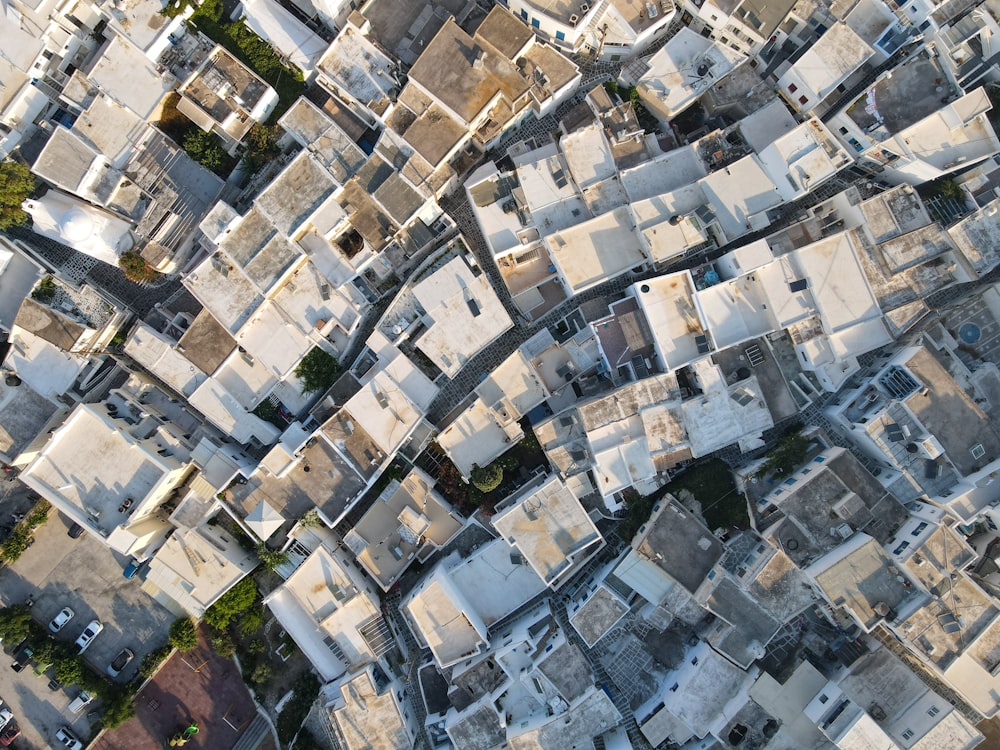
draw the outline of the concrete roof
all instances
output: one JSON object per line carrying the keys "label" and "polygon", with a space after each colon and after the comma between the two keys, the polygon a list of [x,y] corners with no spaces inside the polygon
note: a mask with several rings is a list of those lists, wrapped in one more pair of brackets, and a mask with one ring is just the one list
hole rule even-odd
{"label": "concrete roof", "polygon": [[593,555],[603,544],[603,538],[581,503],[558,476],[553,475],[544,484],[521,497],[510,507],[497,513],[492,520],[494,526],[509,543],[517,548],[549,587],[558,588],[572,570],[578,567],[584,558]]}
{"label": "concrete roof", "polygon": [[788,132],[778,136],[767,146],[759,152],[760,162],[770,176],[785,200],[792,200],[809,191],[853,163],[853,157],[845,150],[821,121],[814,116]]}
{"label": "concrete roof", "polygon": [[655,157],[637,166],[621,172],[621,183],[632,202],[650,199],[679,189],[696,182],[707,174],[706,166],[699,155],[696,144],[690,144]]}
{"label": "concrete roof", "polygon": [[229,333],[236,333],[250,317],[255,309],[262,303],[263,297],[242,272],[234,269],[230,271],[225,261],[219,261],[210,255],[182,280],[184,284]]}
{"label": "concrete roof", "polygon": [[23,382],[17,387],[9,386],[0,378],[0,452],[4,457],[5,462],[10,463],[42,430],[58,409],[56,405],[32,389],[28,384]]}
{"label": "concrete roof", "polygon": [[414,741],[409,732],[402,708],[397,700],[394,689],[378,691],[374,681],[372,666],[359,673],[350,676],[339,685],[340,697],[332,712],[332,718],[348,750],[404,750],[413,746]]}
{"label": "concrete roof", "polygon": [[514,736],[509,732],[509,744],[512,750],[562,750],[568,747],[585,748],[591,746],[594,738],[621,721],[621,715],[603,689],[594,689],[580,704],[573,707],[564,714],[554,716],[542,726]]}
{"label": "concrete roof", "polygon": [[584,640],[588,647],[592,647],[618,623],[629,610],[627,604],[622,601],[620,597],[601,584],[579,609],[571,615],[570,622]]}
{"label": "concrete roof", "polygon": [[480,650],[485,644],[486,628],[461,599],[444,568],[439,567],[425,578],[401,606],[417,629],[420,637],[432,651],[439,665],[447,667]]}
{"label": "concrete roof", "polygon": [[153,61],[148,58],[126,37],[115,34],[110,44],[89,73],[90,80],[106,95],[135,112],[140,118],[147,120],[153,115],[162,99],[175,83],[168,77],[159,73]]}
{"label": "concrete roof", "polygon": [[28,297],[22,301],[13,325],[67,352],[72,351],[81,337],[87,330],[87,326],[59,311]]}
{"label": "concrete roof", "polygon": [[756,377],[752,377],[728,386],[720,368],[710,361],[705,359],[694,362],[691,366],[703,391],[702,397],[689,399],[681,404],[692,454],[697,457],[744,439],[759,438],[762,432],[773,426],[774,422]]}
{"label": "concrete roof", "polygon": [[[111,417],[103,405],[82,404],[77,406],[36,457],[21,473],[21,480],[80,523],[99,530],[105,535],[128,522],[129,513],[118,510],[126,498],[133,498],[132,513],[144,514],[143,504],[150,498],[160,498],[155,492],[177,478],[184,465],[176,456],[159,454],[157,446],[158,433],[147,439],[134,438],[123,415]],[[107,456],[114,456],[114,461],[108,461]]]}
{"label": "concrete roof", "polygon": [[430,276],[417,283],[412,292],[431,320],[428,330],[417,339],[416,346],[425,354],[449,377],[455,377],[465,364],[470,359],[503,333],[513,327],[513,323],[485,275],[474,276],[463,258],[454,258]]}
{"label": "concrete roof", "polygon": [[518,349],[488,374],[487,378],[478,384],[475,390],[484,403],[493,406],[502,401],[504,408],[511,407],[515,419],[527,413],[549,396],[549,392],[521,349]]}
{"label": "concrete roof", "polygon": [[809,100],[804,106],[812,108],[823,99],[874,54],[874,50],[846,23],[835,23],[814,43],[807,50],[777,82],[778,87],[788,92],[791,84],[798,88],[788,94],[788,98],[797,103],[800,96],[807,96]]}
{"label": "concrete roof", "polygon": [[236,342],[206,309],[202,309],[178,341],[178,348],[198,369],[208,374],[213,374],[229,356],[236,347]]}
{"label": "concrete roof", "polygon": [[353,25],[349,23],[343,27],[320,59],[317,66],[320,73],[331,80],[338,89],[381,114],[389,103],[389,94],[394,88],[398,93],[399,85],[393,74],[394,61],[370,41]]}
{"label": "concrete roof", "polygon": [[759,153],[778,138],[799,126],[792,116],[784,102],[776,98],[766,105],[739,121],[739,129],[744,138],[754,151]]}
{"label": "concrete roof", "polygon": [[572,294],[576,294],[619,275],[636,266],[644,265],[646,259],[633,220],[627,207],[620,207],[568,229],[553,234],[545,238],[550,254]]}
{"label": "concrete roof", "polygon": [[523,438],[524,434],[520,424],[512,418],[503,418],[481,399],[477,399],[442,429],[436,440],[465,478],[469,477],[475,466],[486,466]]}
{"label": "concrete roof", "polygon": [[613,177],[618,173],[608,140],[605,136],[603,128],[599,123],[594,123],[563,136],[559,144],[574,182],[580,191]]}
{"label": "concrete roof", "polygon": [[654,509],[650,519],[641,529],[632,543],[632,551],[614,573],[620,578],[638,563],[654,566],[692,593],[696,591],[723,554],[723,545],[695,516],[668,497],[660,501]]}
{"label": "concrete roof", "polygon": [[254,553],[246,550],[234,539],[219,527],[206,524],[195,529],[179,529],[166,540],[151,560],[146,580],[179,604],[193,617],[200,617],[209,606],[258,565],[259,561]]}
{"label": "concrete roof", "polygon": [[200,370],[175,346],[173,341],[163,336],[145,323],[140,323],[126,341],[125,352],[141,365],[155,375],[177,393],[187,398],[206,378],[206,374]]}
{"label": "concrete roof", "polygon": [[961,254],[973,270],[976,276],[980,276],[995,268],[1000,260],[1000,199],[995,199],[947,229],[948,233]]}
{"label": "concrete roof", "polygon": [[[921,347],[905,363],[906,368],[927,388],[913,393],[904,400],[906,407],[928,432],[938,440],[948,458],[963,476],[968,475],[1000,457],[1000,435],[989,418],[926,348]],[[972,457],[971,448],[980,444],[986,453],[979,458]]]}
{"label": "concrete roof", "polygon": [[217,46],[178,91],[183,96],[178,108],[196,122],[203,119],[210,128],[214,126],[236,140],[241,140],[255,122],[265,118],[277,102],[277,94],[270,86],[223,47]]}
{"label": "concrete roof", "polygon": [[[432,166],[439,166],[466,135],[468,130],[462,123],[442,107],[435,103],[430,103],[426,108],[419,108],[416,117],[403,134],[403,139]],[[404,88],[404,94],[409,90]]]}
{"label": "concrete roof", "polygon": [[330,173],[339,184],[346,182],[361,166],[368,157],[357,145],[335,122],[332,118],[304,97],[300,97],[279,120],[279,124],[297,141],[313,155]]}
{"label": "concrete roof", "polygon": [[487,627],[510,614],[546,589],[545,584],[531,566],[512,560],[513,548],[501,538],[485,545],[451,572],[452,579],[468,604]]}
{"label": "concrete roof", "polygon": [[356,555],[359,563],[371,574],[383,589],[387,591],[412,562],[416,554],[423,556],[424,549],[441,548],[463,528],[463,523],[450,507],[432,488],[433,481],[418,469],[414,469],[400,482],[392,482],[345,537],[345,543]]}
{"label": "concrete roof", "polygon": [[446,725],[446,732],[456,746],[470,750],[491,750],[506,741],[506,733],[500,723],[500,717],[492,704],[477,703],[469,708],[467,712],[449,720]]}
{"label": "concrete roof", "polygon": [[330,174],[305,148],[271,182],[255,200],[256,207],[268,217],[278,231],[289,237],[334,191],[336,184]]}
{"label": "concrete roof", "polygon": [[709,39],[683,26],[678,33],[647,61],[648,68],[636,84],[641,98],[654,100],[654,111],[671,116],[681,112],[693,103],[702,93],[724,77],[734,68],[746,59],[746,55]]}
{"label": "concrete roof", "polygon": [[438,387],[404,356],[398,356],[389,363],[345,403],[344,409],[368,434],[386,455],[391,455],[398,449],[424,415],[438,392]]}
{"label": "concrete roof", "polygon": [[58,187],[104,206],[110,201],[122,178],[120,172],[111,168],[109,160],[100,154],[75,133],[60,125],[55,128],[32,166],[32,171],[40,177]]}
{"label": "concrete roof", "polygon": [[[728,239],[732,240],[755,228],[763,228],[768,222],[760,216],[765,212],[781,204],[784,200],[781,192],[761,165],[757,156],[752,154],[742,158],[725,168],[708,174],[700,183],[722,229]],[[757,227],[762,221],[764,226]]]}
{"label": "concrete roof", "polygon": [[[415,82],[445,106],[466,124],[472,123],[486,107],[490,105],[498,95],[508,102],[515,102],[530,89],[530,84],[510,59],[505,57],[495,48],[478,35],[474,38],[465,33],[453,19],[449,19],[426,47],[408,73],[411,82]],[[493,13],[507,13],[502,9],[493,9]]]}
{"label": "concrete roof", "polygon": [[695,303],[694,285],[689,271],[682,271],[653,278],[634,286],[630,290],[635,297],[646,319],[649,329],[653,336],[657,353],[666,369],[674,369],[682,366],[708,352],[699,352],[696,336],[707,334]]}
{"label": "concrete roof", "polygon": [[515,60],[525,47],[534,40],[534,34],[528,26],[510,12],[494,12],[493,9],[476,29],[476,35],[489,43],[508,59]]}
{"label": "concrete roof", "polygon": [[876,607],[887,606],[891,612],[898,612],[914,595],[910,589],[897,579],[898,573],[892,561],[876,540],[863,533],[858,533],[853,538],[811,565],[806,571],[815,581],[834,607],[843,607],[852,614],[863,628],[870,630],[886,616],[876,611]]}
{"label": "concrete roof", "polygon": [[[191,405],[222,432],[243,445],[255,438],[265,445],[274,441],[280,433],[274,425],[259,418],[244,405],[254,397],[255,391],[231,393],[225,382],[212,378],[206,380],[188,397]],[[221,377],[229,373],[219,371]],[[233,381],[225,378],[232,385]],[[268,386],[273,385],[273,380]]]}
{"label": "concrete roof", "polygon": [[0,238],[0,327],[9,331],[17,314],[23,299],[27,297],[43,275],[42,267],[29,258],[5,238]]}
{"label": "concrete roof", "polygon": [[[325,682],[334,679],[349,669],[371,661],[376,657],[371,647],[359,631],[359,627],[380,615],[380,600],[374,589],[350,562],[350,556],[341,550],[331,550],[323,544],[315,549],[283,583],[265,598],[264,602],[306,655]],[[323,639],[333,639],[345,658],[336,657]]]}

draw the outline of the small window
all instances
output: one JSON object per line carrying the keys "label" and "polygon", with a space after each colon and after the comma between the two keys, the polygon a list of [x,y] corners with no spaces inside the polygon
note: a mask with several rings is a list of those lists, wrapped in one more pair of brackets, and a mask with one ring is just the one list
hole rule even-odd
{"label": "small window", "polygon": [[806,105],[808,101],[808,97],[804,95],[800,96],[798,100],[800,104]]}
{"label": "small window", "polygon": [[940,713],[940,709],[936,706],[931,706],[926,712],[928,716],[933,717]]}
{"label": "small window", "polygon": [[556,31],[555,36],[556,39],[560,41],[565,41],[566,36],[564,32],[562,31]]}
{"label": "small window", "polygon": [[973,458],[977,460],[981,458],[985,455],[985,449],[981,443],[978,443],[970,448],[970,452]]}
{"label": "small window", "polygon": [[819,700],[821,704],[825,704],[827,703],[829,699],[827,695],[823,694],[821,694],[819,698]]}
{"label": "small window", "polygon": [[793,83],[788,85],[788,89],[789,93],[793,93],[797,90],[797,86]]}
{"label": "small window", "polygon": [[843,135],[847,135],[848,134],[848,130],[846,127],[842,126],[839,128],[839,132]]}
{"label": "small window", "polygon": [[676,692],[679,688],[679,683],[675,682],[670,689],[670,692]]}
{"label": "small window", "polygon": [[909,740],[914,736],[914,732],[908,729],[901,732],[901,737],[905,740]]}
{"label": "small window", "polygon": [[533,18],[532,18],[531,22],[531,26],[534,28],[540,28],[540,23],[539,19]]}
{"label": "small window", "polygon": [[528,21],[529,16],[527,12],[523,9],[520,9],[520,14],[523,20]]}

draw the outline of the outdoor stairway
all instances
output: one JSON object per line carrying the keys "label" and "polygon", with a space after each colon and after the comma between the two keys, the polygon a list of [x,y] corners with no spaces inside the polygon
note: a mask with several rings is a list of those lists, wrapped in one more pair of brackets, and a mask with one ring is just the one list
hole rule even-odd
{"label": "outdoor stairway", "polygon": [[258,712],[253,720],[250,724],[243,732],[234,746],[232,750],[255,750],[270,733],[270,729],[269,724],[266,718]]}

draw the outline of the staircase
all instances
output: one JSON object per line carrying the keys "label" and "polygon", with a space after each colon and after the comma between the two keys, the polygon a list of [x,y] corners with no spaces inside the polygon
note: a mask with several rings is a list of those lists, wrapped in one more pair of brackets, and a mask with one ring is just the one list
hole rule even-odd
{"label": "staircase", "polygon": [[270,733],[270,727],[266,718],[262,714],[257,713],[256,717],[243,732],[234,746],[232,750],[255,750]]}

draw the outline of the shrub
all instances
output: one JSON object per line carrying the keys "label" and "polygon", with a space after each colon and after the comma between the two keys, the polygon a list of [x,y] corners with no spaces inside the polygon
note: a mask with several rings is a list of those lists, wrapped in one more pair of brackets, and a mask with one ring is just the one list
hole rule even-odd
{"label": "shrub", "polygon": [[254,656],[261,654],[265,651],[266,647],[264,642],[260,639],[253,639],[246,645],[246,650],[249,655]]}
{"label": "shrub", "polygon": [[485,467],[473,466],[470,478],[472,485],[483,493],[487,493],[492,491],[499,487],[503,479],[503,469],[495,462]]}
{"label": "shrub", "polygon": [[269,680],[272,674],[272,668],[267,662],[257,665],[250,676],[249,679],[253,684],[260,685]]}
{"label": "shrub", "polygon": [[222,631],[212,636],[211,643],[213,650],[220,656],[226,658],[230,657],[235,651],[235,643],[227,631]]}
{"label": "shrub", "polygon": [[61,654],[56,656],[53,662],[56,680],[64,685],[71,685],[80,683],[84,675],[84,665],[76,654]]}
{"label": "shrub", "polygon": [[217,136],[213,132],[194,129],[183,136],[182,147],[189,156],[203,166],[222,177],[226,177],[231,167],[231,157],[227,154]]}
{"label": "shrub", "polygon": [[294,375],[301,381],[303,394],[327,390],[335,381],[340,371],[339,365],[336,359],[324,350],[315,346],[301,361],[294,370]]}
{"label": "shrub", "polygon": [[139,669],[139,675],[144,679],[150,678],[169,655],[171,651],[171,646],[162,646],[146,654],[141,661]]}
{"label": "shrub", "polygon": [[41,302],[46,302],[53,299],[57,291],[57,287],[51,275],[47,275],[39,281],[31,293],[31,298]]}
{"label": "shrub", "polygon": [[318,694],[319,682],[313,674],[307,673],[298,679],[293,688],[293,695],[278,716],[276,722],[277,733],[282,746],[287,746],[302,726]]}
{"label": "shrub", "polygon": [[168,635],[169,645],[181,651],[190,651],[197,647],[198,643],[196,627],[194,621],[188,617],[182,617],[177,619],[171,624]]}
{"label": "shrub", "polygon": [[767,459],[760,469],[760,474],[765,475],[772,473],[783,475],[791,473],[805,461],[810,443],[809,439],[796,432],[783,436],[776,447],[768,454]]}
{"label": "shrub", "polygon": [[159,274],[154,270],[138,252],[131,250],[122,254],[119,258],[118,264],[127,279],[136,283],[143,283],[151,281],[157,278]]}
{"label": "shrub", "polygon": [[233,587],[204,613],[203,621],[217,630],[224,630],[233,619],[250,608],[257,599],[257,592],[255,584],[252,578],[247,577],[243,579]]}
{"label": "shrub", "polygon": [[36,185],[35,179],[28,168],[22,164],[6,158],[0,164],[0,230],[4,230],[27,223],[28,215],[21,207],[22,203],[30,196],[35,189]]}
{"label": "shrub", "polygon": [[247,611],[241,621],[239,630],[241,637],[248,638],[261,629],[264,624],[264,613],[262,608],[256,608]]}
{"label": "shrub", "polygon": [[263,542],[256,546],[256,553],[262,564],[269,570],[273,571],[288,561],[288,555],[284,552],[271,549]]}

